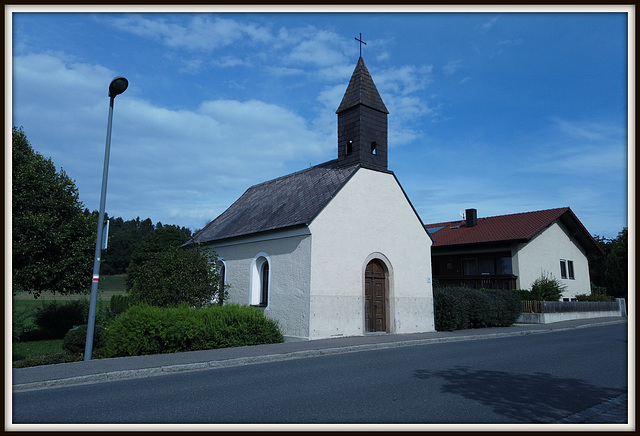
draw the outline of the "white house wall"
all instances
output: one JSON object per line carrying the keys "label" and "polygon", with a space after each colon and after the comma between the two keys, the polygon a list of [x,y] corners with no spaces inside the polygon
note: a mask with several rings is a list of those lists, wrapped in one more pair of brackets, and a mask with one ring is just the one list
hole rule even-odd
{"label": "white house wall", "polygon": [[[556,221],[549,227],[525,244],[520,244],[518,251],[514,257],[513,263],[514,273],[518,275],[518,287],[522,289],[530,289],[533,282],[544,274],[550,274],[568,287],[561,297],[566,298],[572,298],[579,294],[590,294],[590,280],[588,262],[586,255],[578,243],[570,237],[565,227]],[[573,261],[575,279],[561,279],[560,263],[561,259]]]}
{"label": "white house wall", "polygon": [[284,336],[309,337],[309,292],[311,240],[307,229],[303,229],[305,234],[300,235],[295,232],[286,232],[250,239],[240,239],[222,244],[216,244],[212,247],[225,263],[226,278],[225,282],[228,287],[229,295],[228,302],[246,305],[251,304],[251,287],[252,263],[258,254],[264,253],[269,261],[269,290],[268,305],[263,310],[268,317],[278,321]]}
{"label": "white house wall", "polygon": [[364,331],[364,272],[369,259],[378,258],[385,262],[389,270],[387,315],[390,333],[401,333],[434,331],[434,321],[430,253],[431,241],[393,175],[360,168],[310,225],[312,236],[311,256],[310,337],[317,338],[341,335],[362,335]]}

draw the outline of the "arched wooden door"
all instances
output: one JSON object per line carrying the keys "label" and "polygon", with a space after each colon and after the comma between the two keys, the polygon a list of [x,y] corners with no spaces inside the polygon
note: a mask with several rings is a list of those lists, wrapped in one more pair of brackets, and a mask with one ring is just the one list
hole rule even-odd
{"label": "arched wooden door", "polygon": [[366,332],[387,332],[386,311],[386,281],[385,270],[381,262],[377,260],[372,260],[367,266],[365,272],[365,326]]}

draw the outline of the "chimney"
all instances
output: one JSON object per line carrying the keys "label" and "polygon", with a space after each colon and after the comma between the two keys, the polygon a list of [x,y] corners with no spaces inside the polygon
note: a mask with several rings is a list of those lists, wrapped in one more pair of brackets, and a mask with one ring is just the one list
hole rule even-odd
{"label": "chimney", "polygon": [[475,226],[477,223],[477,210],[475,209],[466,209],[465,213],[466,219],[466,227],[469,228]]}

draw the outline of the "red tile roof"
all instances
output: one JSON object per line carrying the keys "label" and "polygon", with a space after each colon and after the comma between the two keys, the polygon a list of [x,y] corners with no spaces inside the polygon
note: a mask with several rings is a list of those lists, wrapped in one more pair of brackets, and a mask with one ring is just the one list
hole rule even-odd
{"label": "red tile roof", "polygon": [[530,240],[557,220],[561,221],[584,248],[587,252],[602,251],[593,238],[587,231],[569,207],[481,218],[477,218],[477,225],[468,228],[465,220],[429,224],[425,225],[434,242],[433,247],[449,247],[459,245],[481,244],[505,242],[526,242]]}

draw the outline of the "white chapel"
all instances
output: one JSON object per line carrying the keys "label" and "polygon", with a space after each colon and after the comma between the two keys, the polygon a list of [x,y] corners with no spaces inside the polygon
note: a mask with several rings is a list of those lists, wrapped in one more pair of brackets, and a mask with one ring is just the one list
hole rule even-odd
{"label": "white chapel", "polygon": [[277,320],[286,337],[310,339],[383,333],[408,333],[434,331],[434,307],[432,286],[431,251],[432,240],[395,175],[387,167],[387,110],[361,56],[338,109],[338,159],[250,187],[238,200],[194,236],[186,245],[197,244],[214,249],[223,264],[223,279],[228,291],[228,302],[258,306],[268,317]]}

